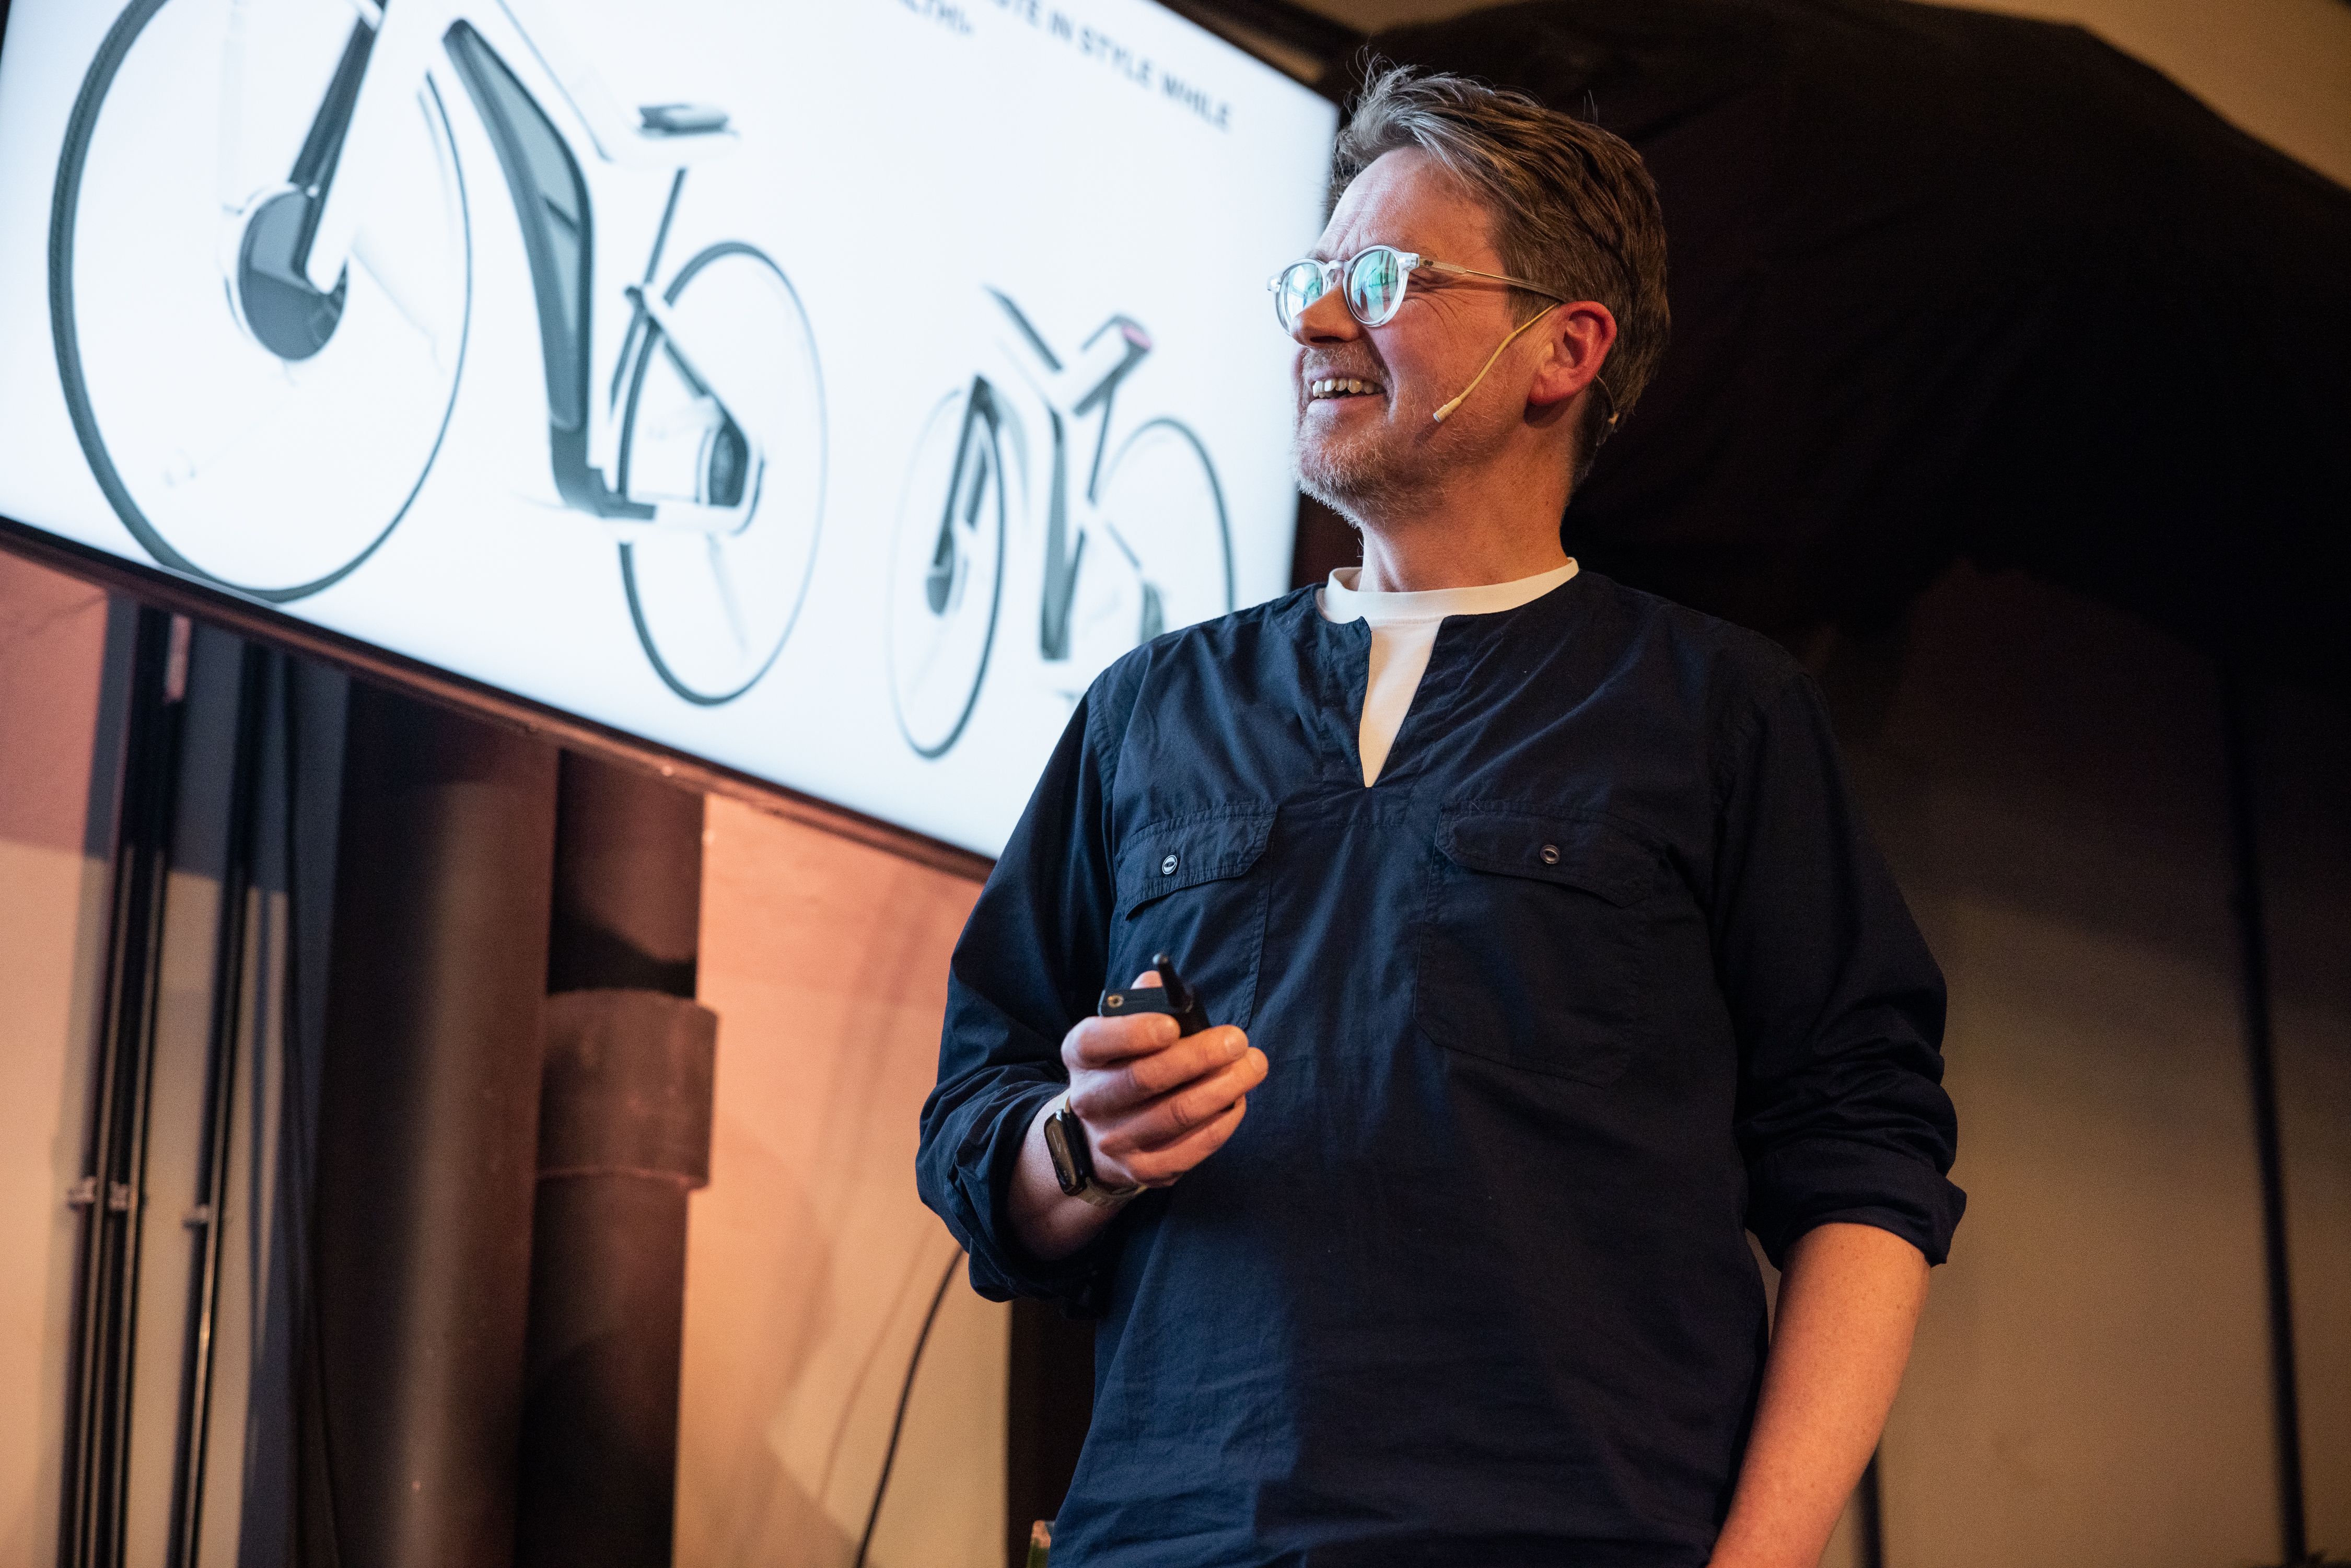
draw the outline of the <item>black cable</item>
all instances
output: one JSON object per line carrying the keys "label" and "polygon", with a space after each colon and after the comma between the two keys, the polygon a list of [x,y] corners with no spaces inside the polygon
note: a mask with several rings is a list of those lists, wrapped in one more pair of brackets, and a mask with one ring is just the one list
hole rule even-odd
{"label": "black cable", "polygon": [[889,1484],[909,1402],[925,1348],[948,1288],[965,1258],[959,1249],[948,1260],[925,1314],[906,1370],[873,1498],[854,1561],[854,1568],[863,1568]]}
{"label": "black cable", "polygon": [[2288,1563],[2309,1560],[2292,1292],[2289,1270],[2287,1218],[2272,1009],[2273,981],[2266,941],[2252,705],[2254,697],[2236,664],[2225,661],[2220,666],[2223,744],[2235,887],[2233,904],[2238,926],[2241,1022],[2254,1118],[2261,1193],[2280,1530]]}

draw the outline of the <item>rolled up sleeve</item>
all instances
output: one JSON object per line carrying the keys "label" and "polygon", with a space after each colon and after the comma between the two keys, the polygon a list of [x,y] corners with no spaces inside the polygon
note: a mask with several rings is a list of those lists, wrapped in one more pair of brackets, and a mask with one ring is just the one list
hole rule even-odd
{"label": "rolled up sleeve", "polygon": [[1797,672],[1751,711],[1723,794],[1714,916],[1717,961],[1741,1053],[1735,1131],[1749,1177],[1748,1224],[1776,1266],[1803,1232],[1833,1220],[1873,1225],[1912,1241],[1932,1264],[1945,1261],[1966,1197],[1947,1177],[1956,1154],[1956,1113],[1941,1084],[1945,995],[1943,977],[1866,830],[1816,686]]}
{"label": "rolled up sleeve", "polygon": [[921,1196],[969,1252],[972,1287],[992,1300],[1025,1295],[1060,1300],[1072,1312],[1099,1312],[1101,1286],[1122,1229],[1117,1224],[1071,1258],[1049,1262],[1030,1257],[1014,1234],[1008,1203],[1010,1184],[1029,1128],[1042,1107],[1068,1085],[1059,1047],[1069,1028],[1091,1011],[1106,960],[1105,934],[1113,899],[1098,732],[1102,688],[1099,683],[1072,716],[1019,824],[977,901],[952,956],[938,1078],[922,1113],[916,1177]]}

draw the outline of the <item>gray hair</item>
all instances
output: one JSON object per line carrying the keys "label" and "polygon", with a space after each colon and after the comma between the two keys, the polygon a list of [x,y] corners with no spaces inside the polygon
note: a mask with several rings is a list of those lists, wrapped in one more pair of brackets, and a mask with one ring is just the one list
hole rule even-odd
{"label": "gray hair", "polygon": [[1577,440],[1575,481],[1580,484],[1600,443],[1632,409],[1656,372],[1669,332],[1665,226],[1654,182],[1635,148],[1600,127],[1549,109],[1527,94],[1451,74],[1429,74],[1374,62],[1336,145],[1327,208],[1364,168],[1387,152],[1415,148],[1427,154],[1492,213],[1494,244],[1507,271],[1574,299],[1596,299],[1614,316],[1619,332]]}

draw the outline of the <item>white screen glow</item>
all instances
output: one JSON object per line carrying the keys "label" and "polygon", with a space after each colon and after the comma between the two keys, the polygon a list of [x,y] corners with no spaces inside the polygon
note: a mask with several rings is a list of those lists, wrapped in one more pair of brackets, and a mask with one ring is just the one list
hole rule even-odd
{"label": "white screen glow", "polygon": [[1107,663],[1150,635],[1265,599],[1285,587],[1291,539],[1290,345],[1274,326],[1263,280],[1312,243],[1336,112],[1326,101],[1148,0],[135,0],[124,12],[76,0],[15,0],[0,55],[0,514],[715,762],[992,854],[999,849],[1076,698]]}

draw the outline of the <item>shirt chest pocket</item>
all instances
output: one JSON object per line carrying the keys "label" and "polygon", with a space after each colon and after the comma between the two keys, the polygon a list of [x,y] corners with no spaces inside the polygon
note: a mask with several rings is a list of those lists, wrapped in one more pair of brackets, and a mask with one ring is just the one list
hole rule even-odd
{"label": "shirt chest pocket", "polygon": [[1116,852],[1116,904],[1111,936],[1111,968],[1105,986],[1127,985],[1159,952],[1166,952],[1201,996],[1210,1022],[1248,1028],[1252,1015],[1269,901],[1267,882],[1258,869],[1272,831],[1276,810],[1271,808],[1225,809],[1162,820],[1134,832]]}
{"label": "shirt chest pocket", "polygon": [[1416,1013],[1420,1029],[1439,1046],[1531,1071],[1603,1086],[1622,1075],[1642,1037],[1647,947],[1644,906],[1656,887],[1660,862],[1641,842],[1597,818],[1456,806],[1443,814],[1430,862],[1428,900],[1418,947]]}

